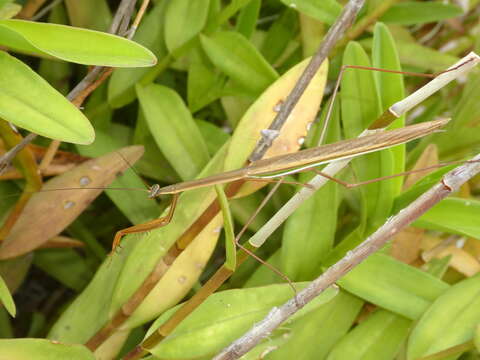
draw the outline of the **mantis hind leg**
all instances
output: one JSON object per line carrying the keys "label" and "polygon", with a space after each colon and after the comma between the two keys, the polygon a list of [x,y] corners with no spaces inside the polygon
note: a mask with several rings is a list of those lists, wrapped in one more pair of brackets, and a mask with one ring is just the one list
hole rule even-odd
{"label": "mantis hind leg", "polygon": [[116,232],[112,245],[112,248],[109,256],[113,254],[120,245],[122,237],[128,234],[145,232],[161,227],[165,226],[170,223],[173,217],[177,202],[179,194],[173,194],[172,202],[171,202],[169,211],[167,215],[163,217],[146,222],[147,223],[140,224],[123,229]]}

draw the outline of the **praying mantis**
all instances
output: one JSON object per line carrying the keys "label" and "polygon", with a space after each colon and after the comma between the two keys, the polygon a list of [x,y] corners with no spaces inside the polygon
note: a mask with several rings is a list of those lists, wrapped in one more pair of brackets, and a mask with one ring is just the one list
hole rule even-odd
{"label": "praying mantis", "polygon": [[[378,133],[366,132],[356,139],[345,140],[335,143],[293,153],[256,161],[243,168],[229,171],[207,177],[162,187],[157,184],[150,187],[148,196],[152,198],[162,195],[172,194],[173,198],[168,214],[161,218],[142,224],[123,229],[116,233],[112,245],[112,254],[120,244],[121,238],[127,234],[144,232],[168,224],[173,216],[179,194],[185,191],[210,186],[223,184],[241,180],[246,181],[259,181],[263,179],[276,178],[310,169],[326,163],[338,162],[368,153],[391,147],[431,133],[445,125],[449,121],[444,119],[410,126],[400,129]],[[369,129],[384,128],[395,118],[400,116],[456,77],[474,67],[480,60],[476,53],[471,53],[442,73],[441,73],[429,84],[403,100],[391,106],[387,112]],[[333,97],[334,98],[339,86],[342,74],[349,66],[343,68],[337,81]],[[332,110],[333,100],[327,112],[327,122]],[[363,70],[369,69],[359,66],[351,67]],[[329,174],[319,175],[328,178]]]}
{"label": "praying mantis", "polygon": [[351,158],[404,143],[429,134],[439,129],[448,123],[449,119],[440,119],[403,128],[343,141],[297,152],[292,154],[283,155],[254,162],[246,167],[199,179],[162,187],[155,183],[149,190],[149,197],[153,198],[158,196],[172,194],[173,198],[168,214],[164,217],[142,224],[118,231],[115,236],[112,246],[112,253],[118,247],[122,236],[131,233],[145,232],[169,223],[173,216],[179,193],[190,190],[204,187],[218,185],[240,180],[253,181],[283,176],[316,167],[322,164]]}

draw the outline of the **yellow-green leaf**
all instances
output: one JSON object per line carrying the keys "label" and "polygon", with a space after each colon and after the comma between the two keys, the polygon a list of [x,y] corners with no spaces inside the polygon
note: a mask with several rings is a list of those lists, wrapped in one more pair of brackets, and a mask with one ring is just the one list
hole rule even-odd
{"label": "yellow-green leaf", "polygon": [[250,42],[240,34],[235,32],[218,32],[211,37],[201,36],[201,42],[204,50],[207,54],[211,61],[234,81],[252,95],[258,95],[277,79],[278,75],[274,69],[268,63]]}
{"label": "yellow-green leaf", "polygon": [[[244,289],[238,289],[225,291],[211,295],[195,312],[179,325],[172,335],[150,350],[155,355],[170,358],[193,358],[214,353],[251,327],[252,323],[260,320],[270,311],[272,306],[280,305],[294,295],[288,283]],[[332,287],[326,290],[293,317],[294,319],[306,314],[333,299],[339,291]],[[150,331],[158,328],[178,307],[168,311],[155,322]],[[297,290],[304,287],[306,283],[296,283]]]}
{"label": "yellow-green leaf", "polygon": [[156,57],[152,52],[139,44],[125,38],[102,32],[56,24],[34,22],[19,20],[0,20],[0,44],[18,50],[44,56],[49,55],[67,61],[88,65],[96,65],[118,67],[140,67],[151,66],[156,63]]}
{"label": "yellow-green leaf", "polygon": [[14,317],[16,313],[16,308],[13,299],[7,286],[2,277],[0,275],[0,303],[3,304],[8,312],[12,317]]}
{"label": "yellow-green leaf", "polygon": [[453,286],[435,300],[435,301],[423,315],[411,333],[408,345],[407,354],[407,359],[411,360],[441,351],[473,339],[477,325],[480,321],[480,276],[478,275],[462,281]]}
{"label": "yellow-green leaf", "polygon": [[207,19],[210,0],[198,0],[194,1],[188,0],[176,0],[170,2],[165,15],[165,40],[168,50],[172,52],[180,47],[196,36],[203,28]]}
{"label": "yellow-green leaf", "polygon": [[0,52],[0,117],[18,126],[43,136],[63,141],[81,144],[90,144],[94,139],[94,131],[88,119],[70,102],[36,73],[23,63],[5,52]]}
{"label": "yellow-green leaf", "polygon": [[189,111],[178,94],[174,91],[164,86],[156,84],[151,84],[145,87],[138,85],[136,88],[141,107],[146,119],[151,132],[160,149],[183,180],[188,180],[194,178],[206,164],[209,160],[208,151],[200,132]]}
{"label": "yellow-green leaf", "polygon": [[424,2],[418,1],[407,1],[397,4],[395,4],[381,17],[381,21],[398,24],[407,25],[412,25],[440,21],[446,19],[459,16],[463,14],[461,7],[451,4],[433,1]]}
{"label": "yellow-green leaf", "polygon": [[82,345],[78,345],[64,344],[50,340],[40,339],[27,338],[23,339],[4,339],[0,340],[0,359],[31,360],[55,360],[59,359],[80,360],[95,360],[94,355],[87,348]]}

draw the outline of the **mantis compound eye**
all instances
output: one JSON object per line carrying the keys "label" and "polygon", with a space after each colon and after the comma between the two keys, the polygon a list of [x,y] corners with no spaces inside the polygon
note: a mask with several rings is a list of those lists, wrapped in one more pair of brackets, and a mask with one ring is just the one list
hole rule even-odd
{"label": "mantis compound eye", "polygon": [[156,184],[155,184],[151,186],[149,190],[149,194],[148,197],[150,198],[154,198],[159,195],[160,185]]}

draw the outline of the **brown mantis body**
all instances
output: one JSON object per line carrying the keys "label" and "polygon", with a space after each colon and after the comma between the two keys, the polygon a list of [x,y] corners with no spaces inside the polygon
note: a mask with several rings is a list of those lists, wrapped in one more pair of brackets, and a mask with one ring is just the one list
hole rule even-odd
{"label": "brown mantis body", "polygon": [[[472,52],[448,69],[433,76],[433,80],[426,85],[404,99],[392,105],[369,129],[368,135],[293,153],[255,161],[245,167],[215,175],[162,187],[154,184],[149,190],[149,197],[154,197],[166,194],[173,194],[173,200],[168,214],[164,217],[118,231],[115,235],[112,247],[112,253],[120,243],[122,237],[127,234],[147,231],[168,224],[172,218],[179,193],[187,190],[226,183],[238,180],[255,180],[278,177],[315,167],[322,164],[351,158],[364,154],[398,145],[426,135],[445,125],[449,121],[445,119],[413,125],[404,128],[371,134],[372,130],[383,128],[389,125],[393,119],[400,116],[460,75],[468,71],[480,62],[480,57]],[[332,97],[335,98],[340,82],[341,74],[337,81]],[[333,100],[327,112],[327,121],[332,110]],[[366,67],[358,66],[351,67],[366,70]],[[386,72],[401,73],[400,71],[385,70]],[[342,68],[341,75],[348,66]]]}
{"label": "brown mantis body", "polygon": [[112,253],[119,245],[122,237],[126,234],[144,232],[168,224],[173,216],[179,193],[188,190],[232,182],[238,180],[255,180],[282,176],[288,174],[298,172],[330,162],[354,157],[398,145],[429,134],[442,127],[450,120],[441,119],[383,132],[352,139],[346,140],[309,149],[290,154],[282,155],[256,161],[245,167],[199,179],[179,183],[163,187],[154,184],[149,191],[149,197],[153,198],[161,195],[172,194],[173,198],[168,214],[164,217],[118,231],[115,235],[112,247]]}

